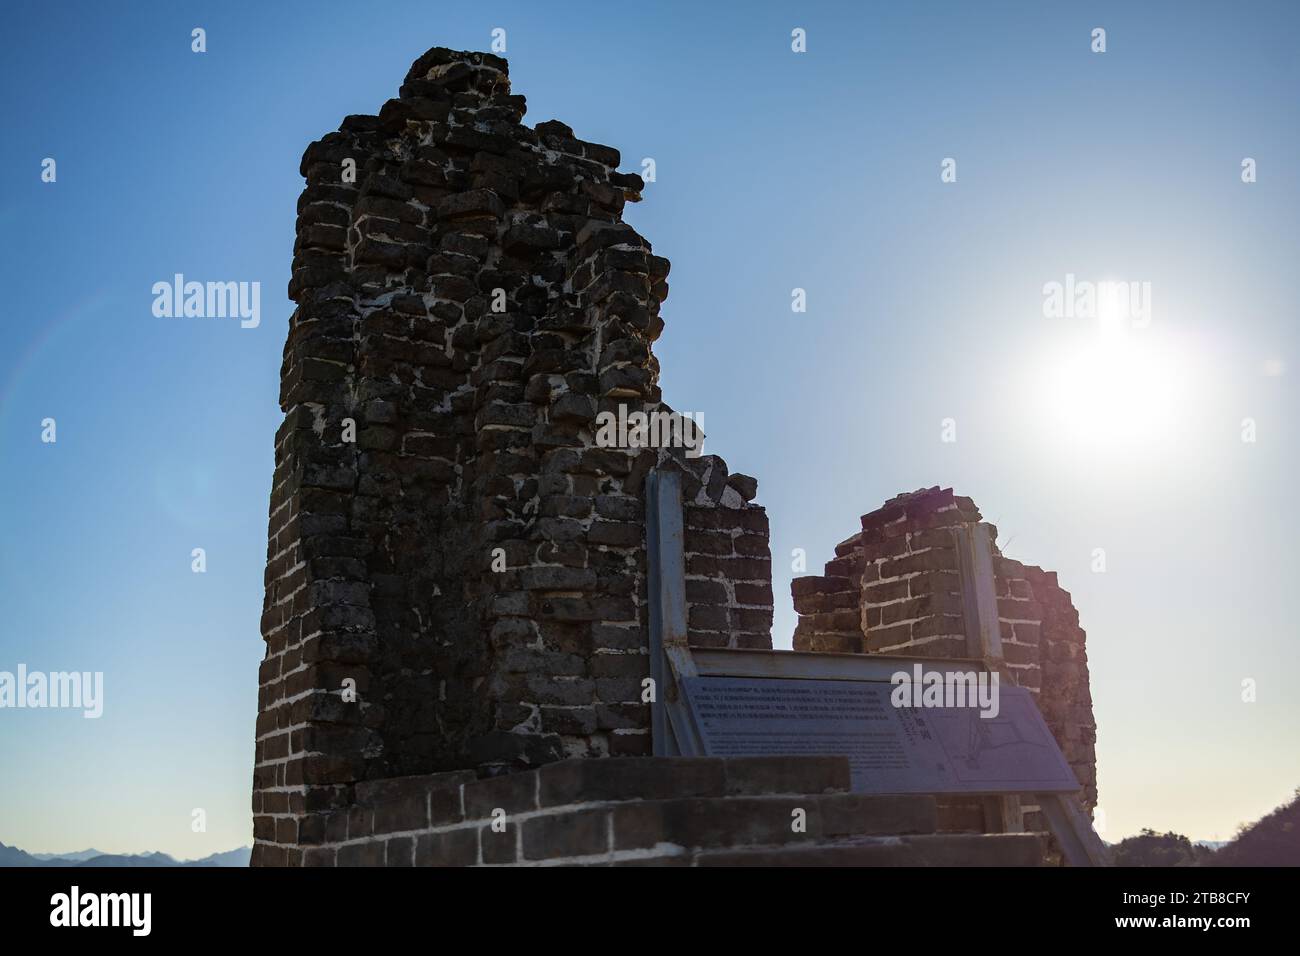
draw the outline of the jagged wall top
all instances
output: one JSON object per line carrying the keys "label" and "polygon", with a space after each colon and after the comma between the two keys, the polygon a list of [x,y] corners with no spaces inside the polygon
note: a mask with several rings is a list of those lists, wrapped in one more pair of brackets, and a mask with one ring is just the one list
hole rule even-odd
{"label": "jagged wall top", "polygon": [[[660,333],[669,266],[620,215],[644,186],[639,176],[617,172],[618,150],[579,140],[559,121],[524,127],[525,98],[511,94],[504,59],[435,47],[417,61],[399,92],[373,116],[352,116],[305,151],[290,296],[297,302],[285,347],[268,551],[255,803],[276,827],[299,812],[348,804],[358,781],[446,769],[507,770],[565,757],[644,754],[650,747],[648,706],[641,697],[648,668],[644,477],[656,464],[684,470],[688,620],[691,642],[713,646],[768,647],[772,614],[767,522],[752,479],[730,473],[717,456],[684,459],[682,450],[610,444],[598,437],[598,416],[663,408],[652,344]],[[344,680],[356,684],[355,702],[338,697]]]}

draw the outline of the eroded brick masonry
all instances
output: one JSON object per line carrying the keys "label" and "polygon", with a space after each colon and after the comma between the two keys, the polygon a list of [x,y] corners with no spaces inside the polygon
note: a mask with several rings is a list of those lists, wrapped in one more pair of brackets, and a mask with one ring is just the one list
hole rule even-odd
{"label": "eroded brick masonry", "polygon": [[[963,583],[954,528],[971,529],[983,520],[974,502],[947,489],[933,488],[899,496],[861,518],[861,530],[836,547],[836,557],[826,563],[823,575],[797,578],[792,583],[795,610],[800,615],[793,644],[797,650],[937,657],[980,656],[972,648],[963,610]],[[1059,586],[1056,574],[1003,557],[993,543],[992,557],[1002,658],[997,668],[1007,683],[1028,688],[1084,789],[1084,802],[1089,809],[1097,804],[1094,725],[1084,633],[1068,593]],[[996,542],[996,528],[988,525],[988,541]]]}
{"label": "eroded brick masonry", "polygon": [[[934,798],[865,798],[848,793],[844,758],[673,761],[649,757],[651,717],[641,683],[649,674],[645,482],[652,467],[682,473],[689,642],[698,646],[770,649],[773,601],[768,522],[753,478],[730,472],[719,456],[599,441],[598,415],[672,412],[662,401],[652,346],[662,330],[669,264],[621,216],[645,185],[637,175],[619,172],[618,150],[582,140],[560,121],[524,125],[525,99],[512,93],[503,58],[436,48],[421,56],[377,116],[352,116],[306,149],[289,294],[296,304],[285,346],[270,517],[253,795],[255,865],[444,864],[580,861],[742,862],[774,859],[871,862],[1038,862],[1040,838],[1024,834],[953,839],[937,834]],[[953,650],[951,573],[938,529],[950,521],[979,521],[973,504],[945,493],[897,500],[865,521],[820,578],[795,581],[800,649],[945,654]],[[1092,788],[1092,729],[1082,635],[1067,596],[1048,573],[999,560],[1007,670],[1033,689],[1072,762]],[[806,832],[791,846],[790,803],[817,808]],[[506,830],[493,827],[495,809],[513,814]]]}
{"label": "eroded brick masonry", "polygon": [[282,862],[303,816],[349,805],[359,781],[453,769],[514,770],[566,757],[649,754],[649,714],[640,697],[648,666],[643,482],[651,467],[671,460],[684,472],[690,639],[704,645],[769,647],[772,609],[768,524],[752,478],[730,473],[718,456],[688,457],[686,449],[596,447],[594,421],[601,410],[663,411],[652,344],[660,333],[669,266],[620,216],[644,185],[637,175],[620,173],[618,150],[581,140],[560,121],[524,126],[525,98],[511,93],[504,59],[434,48],[413,64],[398,94],[374,116],[352,116],[305,151],[290,296],[296,303],[285,348],[270,521],[254,797],[257,853],[264,862]]}

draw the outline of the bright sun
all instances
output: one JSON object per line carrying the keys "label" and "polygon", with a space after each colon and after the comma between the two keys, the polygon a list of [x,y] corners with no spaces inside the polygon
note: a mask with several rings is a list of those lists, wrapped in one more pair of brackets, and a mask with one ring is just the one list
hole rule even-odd
{"label": "bright sun", "polygon": [[1077,451],[1092,455],[1111,453],[1133,454],[1167,444],[1186,426],[1189,409],[1189,355],[1169,338],[1149,328],[1134,328],[1121,314],[1102,305],[1095,321],[1071,337],[1040,364],[1036,395],[1041,396],[1050,433]]}
{"label": "bright sun", "polygon": [[1172,423],[1183,395],[1179,371],[1169,355],[1142,341],[1108,336],[1077,347],[1059,359],[1045,385],[1049,415],[1070,438],[1096,445],[1125,445],[1158,439]]}

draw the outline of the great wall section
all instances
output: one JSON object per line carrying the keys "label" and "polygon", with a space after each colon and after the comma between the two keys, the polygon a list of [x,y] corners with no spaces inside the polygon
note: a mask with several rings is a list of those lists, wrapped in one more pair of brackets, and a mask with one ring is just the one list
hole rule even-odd
{"label": "great wall section", "polygon": [[[644,700],[651,655],[646,478],[654,469],[676,472],[682,485],[686,639],[692,648],[771,649],[774,599],[767,519],[753,478],[729,472],[721,457],[597,440],[599,415],[672,414],[660,393],[653,344],[662,329],[669,263],[620,218],[625,202],[640,200],[641,178],[619,171],[619,151],[582,140],[557,120],[528,127],[502,58],[433,48],[413,64],[398,94],[373,116],[352,116],[305,151],[290,296],[297,303],[285,347],[269,533],[253,796],[255,865],[475,865],[537,863],[677,863],[1039,864],[1051,848],[1032,804],[1014,833],[991,822],[986,801],[851,793],[846,762],[835,757],[652,757],[652,707]],[[1085,808],[1096,806],[1095,736],[1083,629],[1055,575],[1002,557],[973,502],[937,488],[901,496],[866,516],[818,576],[795,579],[796,652],[973,657],[962,542],[984,541],[997,588],[994,668],[1009,685],[1029,689],[1082,787]],[[791,832],[792,811],[807,813],[807,829]]]}

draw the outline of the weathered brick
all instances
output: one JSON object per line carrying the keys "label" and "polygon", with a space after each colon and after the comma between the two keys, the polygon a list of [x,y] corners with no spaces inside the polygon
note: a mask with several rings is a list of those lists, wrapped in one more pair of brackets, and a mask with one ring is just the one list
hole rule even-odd
{"label": "weathered brick", "polygon": [[455,829],[420,835],[416,837],[414,856],[414,866],[445,867],[459,867],[476,865],[478,861],[478,832],[476,827],[467,826]]}
{"label": "weathered brick", "polygon": [[610,850],[609,811],[605,809],[585,809],[551,814],[530,818],[524,822],[522,832],[523,855],[526,860],[543,860],[561,857],[573,857],[603,854]]}

